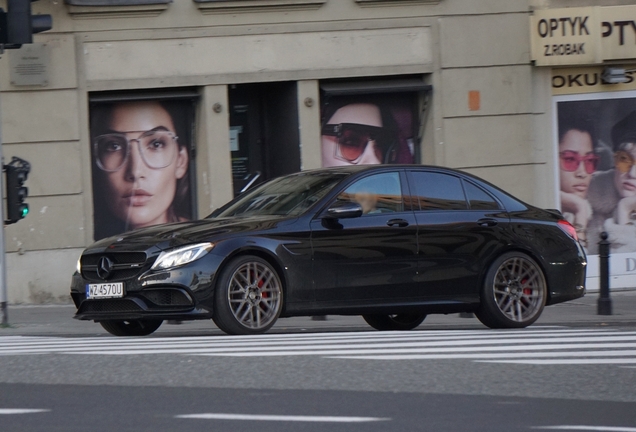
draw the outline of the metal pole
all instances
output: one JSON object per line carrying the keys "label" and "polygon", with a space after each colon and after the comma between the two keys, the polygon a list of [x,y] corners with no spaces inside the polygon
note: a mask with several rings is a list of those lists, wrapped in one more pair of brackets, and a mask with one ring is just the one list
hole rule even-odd
{"label": "metal pole", "polygon": [[[0,220],[3,224],[3,226],[0,230],[0,315],[1,319],[0,323],[0,327],[6,327],[9,325],[8,320],[8,312],[7,307],[8,295],[7,290],[6,267],[5,245],[4,230],[4,205],[0,205]],[[2,172],[0,172],[0,197],[4,190],[4,159],[2,153],[1,126],[1,121],[0,123],[0,164],[2,167]]]}
{"label": "metal pole", "polygon": [[601,240],[599,243],[599,255],[600,277],[600,295],[597,304],[597,315],[612,315],[612,302],[610,297],[609,284],[609,257],[610,243],[608,240],[608,235],[605,231],[600,234]]}

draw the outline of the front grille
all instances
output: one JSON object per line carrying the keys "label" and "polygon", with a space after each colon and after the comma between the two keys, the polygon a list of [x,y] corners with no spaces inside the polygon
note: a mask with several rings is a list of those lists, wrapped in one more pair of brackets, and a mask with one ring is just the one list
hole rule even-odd
{"label": "front grille", "polygon": [[142,295],[151,302],[158,306],[192,306],[192,301],[188,294],[182,290],[176,289],[148,289],[141,292]]}
{"label": "front grille", "polygon": [[128,312],[141,311],[142,309],[138,304],[131,300],[127,299],[105,299],[101,300],[89,300],[82,302],[77,314],[90,313],[109,313]]}
{"label": "front grille", "polygon": [[83,255],[81,258],[81,262],[82,266],[96,266],[102,256],[106,256],[110,258],[115,264],[143,264],[146,260],[146,254],[142,252],[119,252],[115,253],[96,254],[90,255]]}
{"label": "front grille", "polygon": [[93,281],[104,281],[97,273],[97,267],[99,262],[102,257],[107,257],[113,264],[114,269],[108,277],[107,280],[111,281],[116,280],[125,280],[133,278],[141,273],[145,266],[147,257],[145,253],[141,252],[114,252],[112,253],[85,255],[81,257],[82,275],[85,279]]}

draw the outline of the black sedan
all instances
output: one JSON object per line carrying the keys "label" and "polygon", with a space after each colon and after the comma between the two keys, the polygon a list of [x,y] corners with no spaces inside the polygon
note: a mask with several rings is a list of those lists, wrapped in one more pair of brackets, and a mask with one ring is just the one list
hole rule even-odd
{"label": "black sedan", "polygon": [[379,330],[410,330],[420,325],[428,313],[474,312],[481,322],[492,328],[526,327],[537,320],[545,306],[584,296],[586,259],[575,230],[556,210],[543,210],[524,203],[487,182],[466,173],[440,167],[383,165],[349,167],[307,171],[274,179],[237,198],[204,219],[145,228],[96,242],[82,253],[70,292],[77,308],[76,319],[97,321],[109,332],[117,336],[146,335],[155,331],[164,320],[213,319],[219,328],[230,334],[252,334],[265,332],[281,317],[333,314],[362,315],[368,324]]}

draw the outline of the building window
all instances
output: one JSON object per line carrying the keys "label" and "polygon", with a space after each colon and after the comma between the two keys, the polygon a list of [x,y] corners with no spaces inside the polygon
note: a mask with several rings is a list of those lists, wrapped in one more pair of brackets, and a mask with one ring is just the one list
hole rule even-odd
{"label": "building window", "polygon": [[136,16],[143,17],[153,17],[158,15],[165,11],[173,0],[65,0],[70,15],[75,19],[82,18],[110,18]]}
{"label": "building window", "polygon": [[353,0],[361,6],[375,6],[382,5],[382,6],[394,4],[397,6],[402,6],[406,4],[438,4],[442,0]]}
{"label": "building window", "polygon": [[174,0],[65,0],[66,4],[74,6],[122,6],[143,5],[169,4]]}
{"label": "building window", "polygon": [[298,10],[317,9],[321,7],[327,0],[235,0],[193,0],[198,6],[202,13],[221,13],[247,11],[262,10]]}

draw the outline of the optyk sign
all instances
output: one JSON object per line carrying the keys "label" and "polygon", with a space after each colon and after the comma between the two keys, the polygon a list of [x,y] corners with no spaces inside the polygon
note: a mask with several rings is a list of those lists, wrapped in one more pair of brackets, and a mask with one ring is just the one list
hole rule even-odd
{"label": "optyk sign", "polygon": [[582,65],[599,64],[606,60],[619,60],[636,58],[636,6],[618,6],[614,7],[592,7],[536,10],[531,18],[531,32],[532,58],[537,66],[562,65]]}

